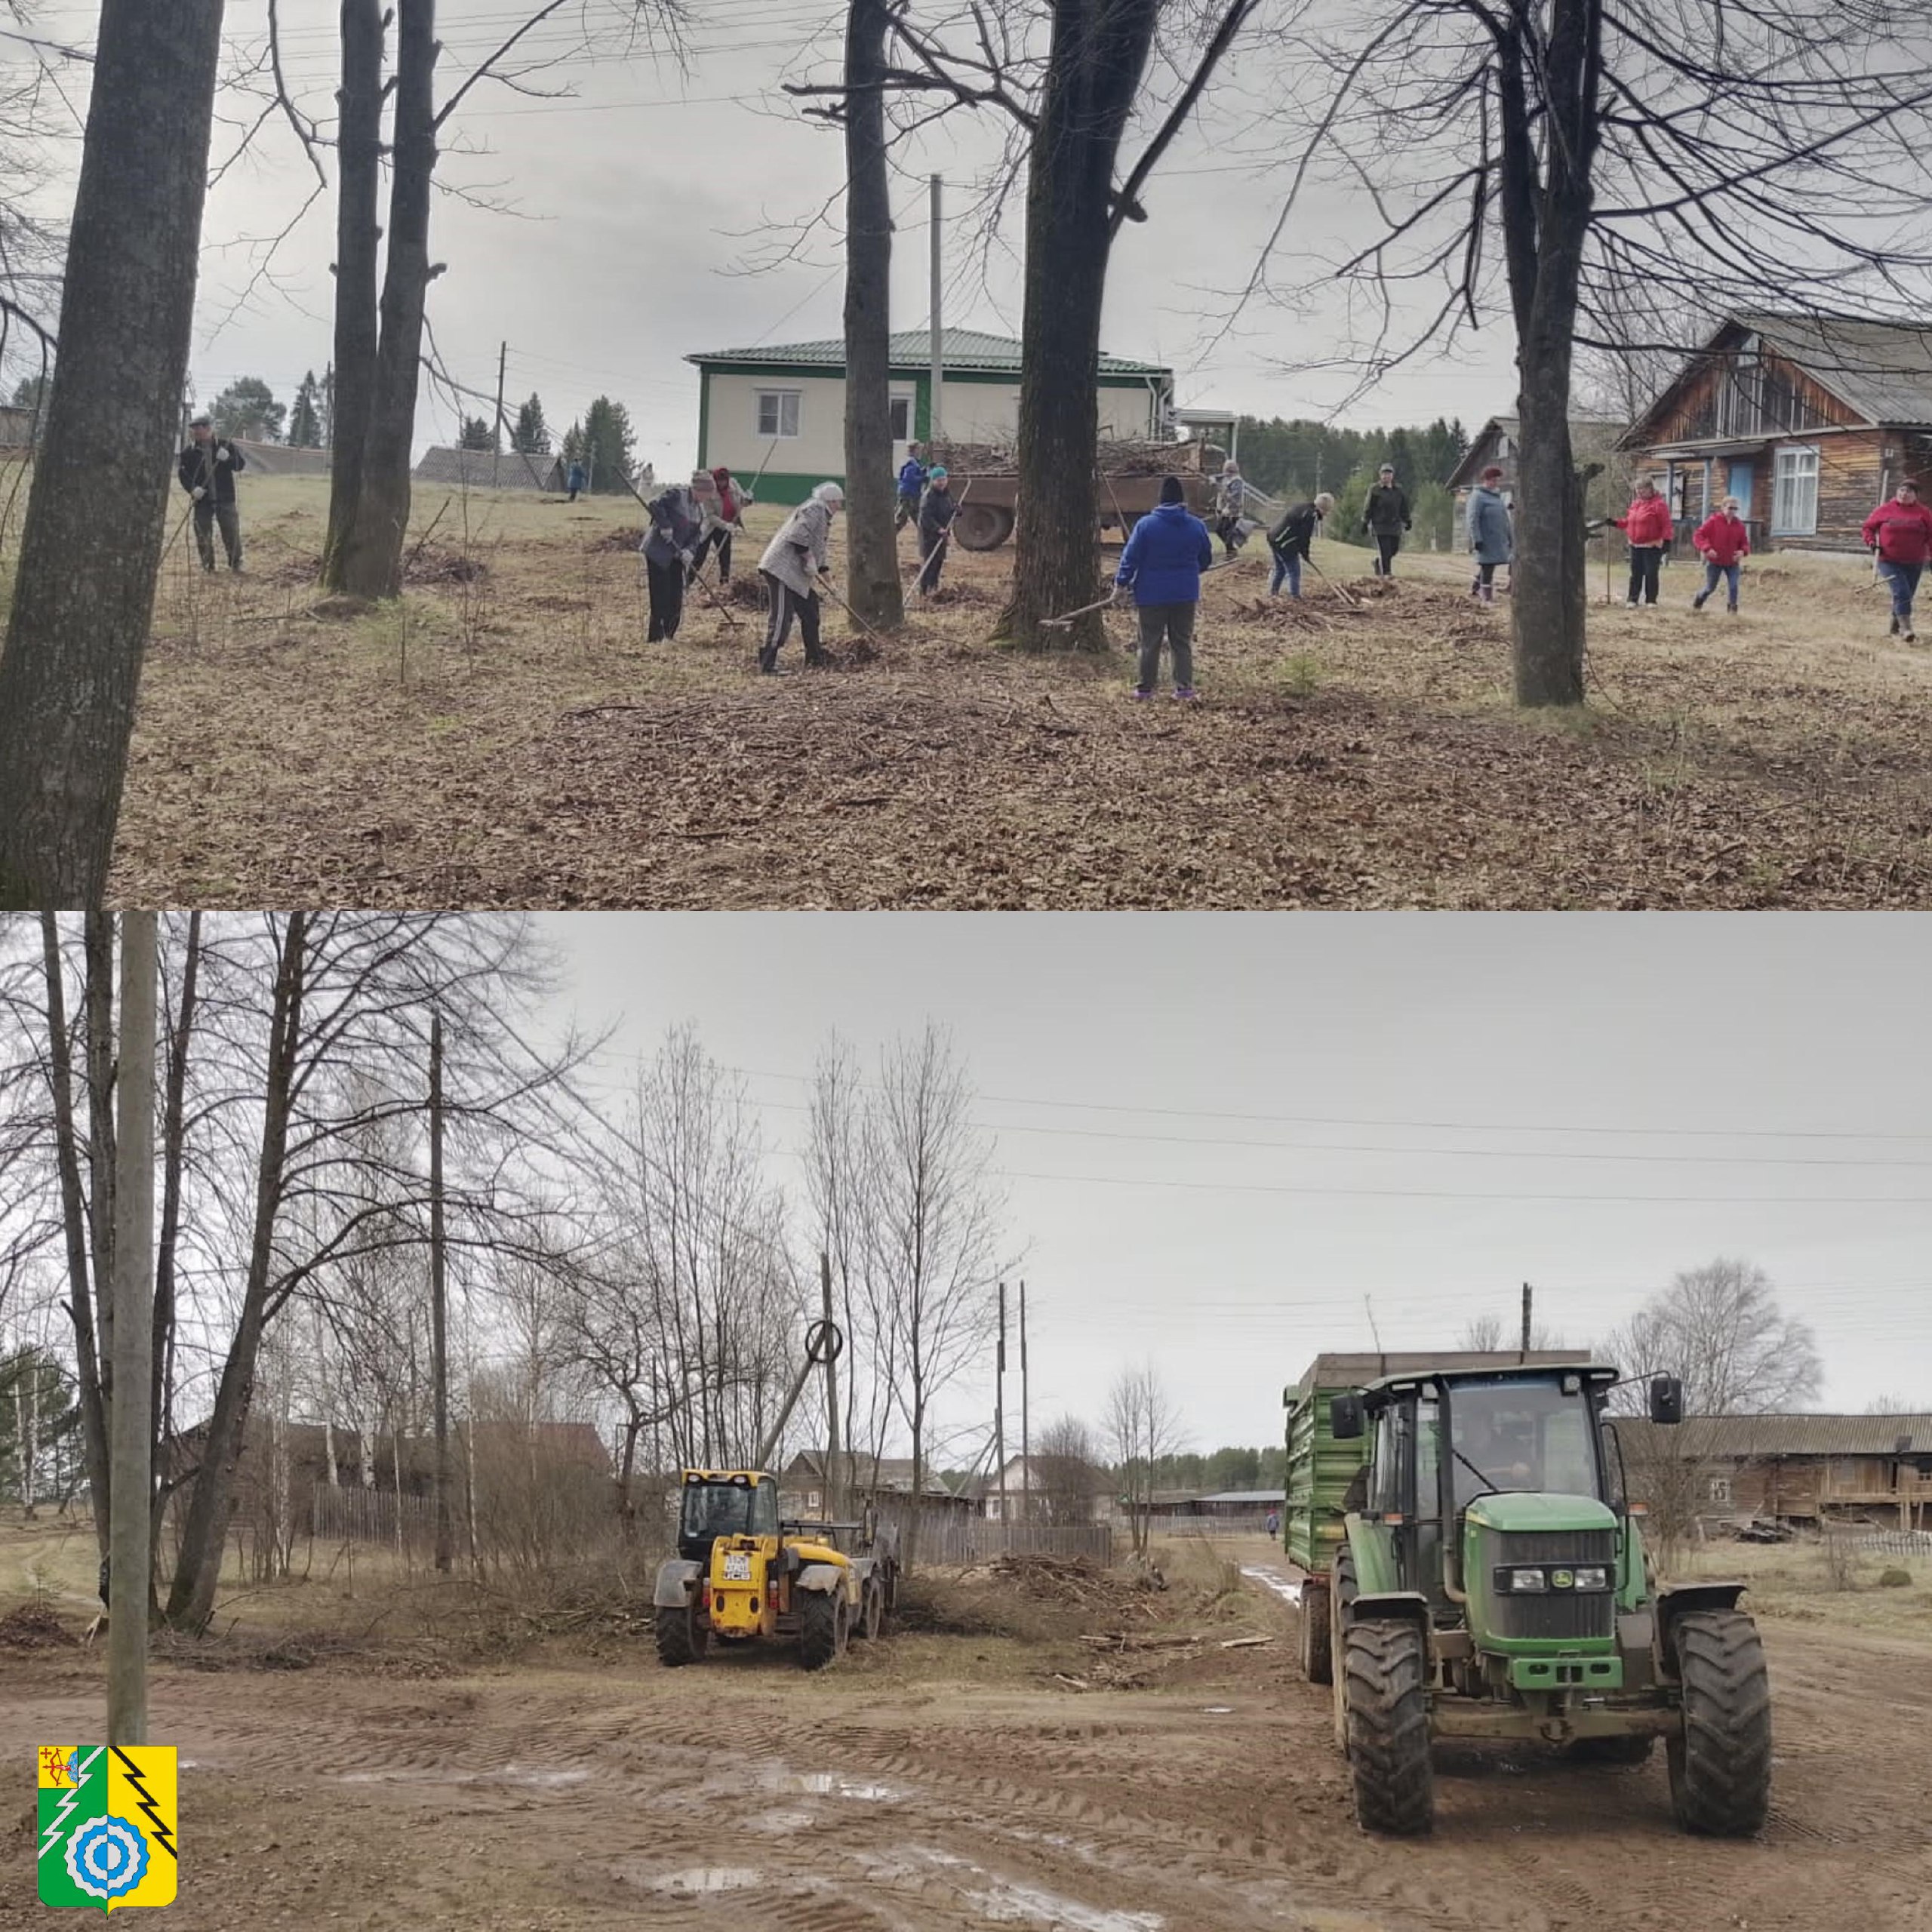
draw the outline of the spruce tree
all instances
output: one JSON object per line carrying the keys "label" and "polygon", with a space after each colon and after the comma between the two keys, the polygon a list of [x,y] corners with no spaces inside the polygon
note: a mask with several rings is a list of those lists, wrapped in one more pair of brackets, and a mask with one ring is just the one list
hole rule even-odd
{"label": "spruce tree", "polygon": [[550,433],[540,397],[534,392],[519,407],[512,437],[512,448],[516,451],[534,454],[546,454],[550,453]]}
{"label": "spruce tree", "polygon": [[314,448],[322,447],[321,422],[318,405],[319,386],[312,371],[306,372],[299,386],[289,420],[287,440],[291,447]]}

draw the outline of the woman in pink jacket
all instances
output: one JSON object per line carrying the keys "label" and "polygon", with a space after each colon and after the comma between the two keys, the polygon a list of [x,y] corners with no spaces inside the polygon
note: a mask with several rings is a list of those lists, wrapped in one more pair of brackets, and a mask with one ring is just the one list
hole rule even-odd
{"label": "woman in pink jacket", "polygon": [[1889,582],[1893,605],[1890,632],[1908,644],[1915,641],[1912,624],[1913,602],[1919,579],[1932,552],[1932,512],[1920,502],[1916,482],[1908,478],[1900,481],[1893,498],[1881,504],[1865,521],[1862,534],[1866,546],[1877,551],[1878,574]]}
{"label": "woman in pink jacket", "polygon": [[1640,599],[1653,606],[1659,601],[1659,571],[1663,556],[1671,540],[1672,526],[1669,506],[1647,477],[1639,482],[1626,518],[1610,519],[1615,526],[1625,531],[1629,549],[1629,607],[1635,608]]}
{"label": "woman in pink jacket", "polygon": [[1692,540],[1706,565],[1704,588],[1693,598],[1693,610],[1701,610],[1722,577],[1727,584],[1727,611],[1735,616],[1738,612],[1741,560],[1751,552],[1748,528],[1740,516],[1740,499],[1727,496],[1719,509],[1697,528]]}

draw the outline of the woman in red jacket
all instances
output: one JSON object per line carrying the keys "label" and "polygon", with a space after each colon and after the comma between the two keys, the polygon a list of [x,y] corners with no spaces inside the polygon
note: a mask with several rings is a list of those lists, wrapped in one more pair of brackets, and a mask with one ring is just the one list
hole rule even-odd
{"label": "woman in red jacket", "polygon": [[1740,517],[1740,499],[1727,496],[1718,509],[1697,529],[1692,540],[1706,565],[1704,588],[1694,598],[1693,609],[1700,611],[1722,577],[1727,586],[1727,611],[1734,616],[1738,613],[1741,559],[1751,552],[1747,528]]}
{"label": "woman in red jacket", "polygon": [[1890,583],[1893,605],[1890,632],[1909,644],[1915,641],[1912,624],[1913,601],[1920,577],[1932,552],[1932,512],[1920,502],[1916,482],[1908,478],[1900,481],[1893,498],[1881,504],[1864,521],[1862,536],[1866,546],[1877,551],[1877,570]]}
{"label": "woman in red jacket", "polygon": [[1672,527],[1669,506],[1647,477],[1639,482],[1626,518],[1610,519],[1614,525],[1625,531],[1629,549],[1629,606],[1634,608],[1641,599],[1654,606],[1659,599],[1659,567],[1671,539]]}

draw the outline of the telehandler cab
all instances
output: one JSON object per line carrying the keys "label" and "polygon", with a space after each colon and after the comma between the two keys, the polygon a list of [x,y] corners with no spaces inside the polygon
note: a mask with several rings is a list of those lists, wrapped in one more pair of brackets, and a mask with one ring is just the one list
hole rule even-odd
{"label": "telehandler cab", "polygon": [[[1359,1822],[1371,1831],[1414,1835],[1432,1826],[1432,1741],[1438,1737],[1541,1739],[1602,1761],[1640,1763],[1663,1737],[1676,1821],[1691,1832],[1739,1837],[1758,1832],[1768,1813],[1771,1757],[1770,1690],[1761,1642],[1734,1582],[1660,1583],[1624,1494],[1620,1451],[1604,1414],[1615,1369],[1580,1363],[1462,1370],[1413,1366],[1327,1399],[1327,1429],[1291,1427],[1290,1516],[1296,1511],[1297,1439],[1331,1481],[1348,1445],[1361,1445],[1328,1574],[1300,1574],[1304,1667],[1333,1686],[1335,1737],[1350,1761]],[[1673,1377],[1650,1383],[1651,1420],[1680,1422],[1682,1389]],[[1315,1494],[1303,1471],[1300,1494]]]}

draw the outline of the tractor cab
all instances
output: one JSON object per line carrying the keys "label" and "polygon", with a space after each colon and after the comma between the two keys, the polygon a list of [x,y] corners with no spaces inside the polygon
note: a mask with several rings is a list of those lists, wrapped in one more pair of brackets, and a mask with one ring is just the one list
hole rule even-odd
{"label": "tractor cab", "polygon": [[685,1560],[709,1564],[715,1543],[722,1537],[777,1538],[780,1532],[778,1487],[776,1478],[767,1472],[691,1470],[683,1473],[677,1540],[679,1556]]}

